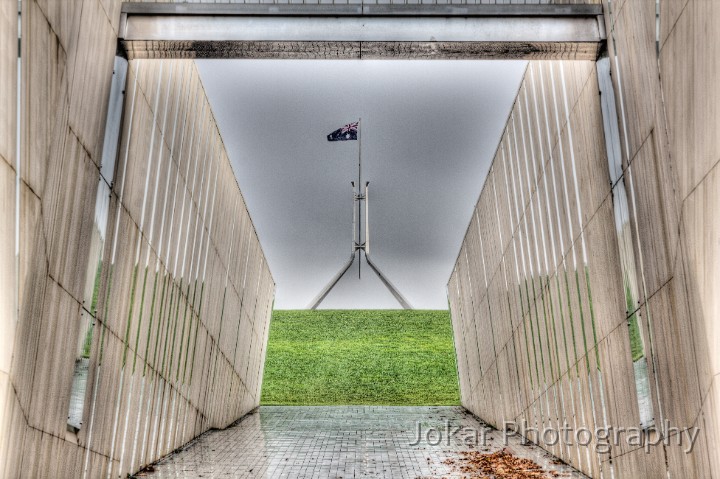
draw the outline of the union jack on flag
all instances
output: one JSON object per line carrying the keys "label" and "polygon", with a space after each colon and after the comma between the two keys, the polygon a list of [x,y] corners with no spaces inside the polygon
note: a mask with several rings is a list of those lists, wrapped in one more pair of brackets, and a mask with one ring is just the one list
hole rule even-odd
{"label": "union jack on flag", "polygon": [[336,130],[327,136],[328,141],[338,141],[357,140],[357,137],[359,122],[352,122]]}

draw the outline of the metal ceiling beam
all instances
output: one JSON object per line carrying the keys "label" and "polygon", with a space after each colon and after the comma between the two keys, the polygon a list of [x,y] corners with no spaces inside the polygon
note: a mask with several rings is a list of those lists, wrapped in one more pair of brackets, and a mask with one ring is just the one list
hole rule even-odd
{"label": "metal ceiling beam", "polygon": [[133,15],[200,15],[223,16],[246,15],[331,15],[400,16],[435,15],[448,16],[567,16],[572,17],[602,15],[602,5],[598,4],[426,4],[374,3],[352,4],[301,3],[177,3],[127,2],[122,4],[121,13]]}
{"label": "metal ceiling beam", "polygon": [[522,58],[595,59],[605,36],[601,5],[442,5],[360,4],[356,5],[308,4],[177,4],[125,3],[122,10],[119,40],[130,58]]}

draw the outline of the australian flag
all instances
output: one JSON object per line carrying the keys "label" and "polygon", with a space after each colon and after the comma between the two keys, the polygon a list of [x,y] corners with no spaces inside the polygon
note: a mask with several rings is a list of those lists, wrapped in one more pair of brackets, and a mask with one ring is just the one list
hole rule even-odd
{"label": "australian flag", "polygon": [[357,140],[358,126],[358,122],[354,122],[346,125],[336,130],[327,136],[328,141],[338,141]]}

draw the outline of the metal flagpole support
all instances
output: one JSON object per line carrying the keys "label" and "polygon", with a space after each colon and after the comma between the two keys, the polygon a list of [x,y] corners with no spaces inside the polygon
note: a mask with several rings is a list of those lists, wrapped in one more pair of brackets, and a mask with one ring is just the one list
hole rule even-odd
{"label": "metal flagpole support", "polygon": [[365,244],[364,249],[366,258],[369,253],[370,249],[369,248],[370,243],[369,240],[369,203],[368,190],[369,182],[366,182],[365,187]]}
{"label": "metal flagpole support", "polygon": [[326,286],[313,300],[308,309],[316,310],[319,305],[325,298],[340,279],[351,266],[356,256],[355,252],[353,252],[348,260],[339,271],[331,280]]}
{"label": "metal flagpole support", "polygon": [[[358,134],[358,173],[357,194],[356,198],[357,204],[358,217],[357,246],[359,249],[361,246],[361,227],[360,223],[361,211],[361,202],[363,198],[361,196],[361,148],[362,143],[361,122],[361,117],[358,120],[357,136]],[[358,279],[361,279],[361,261],[358,261]]]}
{"label": "metal flagpole support", "polygon": [[[351,256],[338,272],[312,301],[308,308],[315,310],[349,269],[357,256],[358,260],[358,278],[361,279],[361,271],[362,253],[365,252],[365,259],[370,267],[376,274],[384,285],[391,293],[404,309],[413,309],[406,299],[384,275],[376,265],[369,258],[369,217],[368,196],[369,182],[366,181],[363,192],[361,181],[361,145],[360,118],[357,126],[358,150],[358,183],[351,182],[353,198]],[[364,222],[365,226],[364,243],[363,241],[362,226],[363,222],[361,218],[362,212],[362,201],[365,201],[365,215]],[[353,204],[357,202],[357,210]]]}
{"label": "metal flagpole support", "polygon": [[375,272],[382,282],[404,309],[413,309],[409,303],[404,297],[394,286],[382,273],[373,262],[372,263],[369,256],[366,250],[365,254],[365,258],[368,264],[374,272]]}
{"label": "metal flagpole support", "polygon": [[407,300],[382,273],[379,269],[370,259],[369,223],[369,182],[366,182],[365,187],[364,199],[365,201],[365,241],[362,248],[365,254],[365,258],[368,264],[386,287],[389,290],[404,309],[412,309],[412,307]]}
{"label": "metal flagpole support", "polygon": [[[354,255],[357,249],[358,241],[357,243],[355,239],[356,235],[356,225],[359,218],[359,211],[355,212],[354,203],[358,200],[355,191],[355,183],[351,182],[352,191],[353,197],[353,208],[352,206],[353,218],[352,220],[353,224],[352,229],[353,229],[352,233],[351,242],[351,253]],[[358,237],[359,239],[359,232]]]}
{"label": "metal flagpole support", "polygon": [[353,198],[352,213],[352,225],[351,248],[351,254],[349,258],[336,274],[323,289],[312,301],[308,307],[308,309],[314,310],[316,309],[351,266],[355,259],[358,249],[356,241],[356,226],[358,221],[356,210],[354,206],[354,202],[357,201],[354,180],[351,184],[351,190]]}

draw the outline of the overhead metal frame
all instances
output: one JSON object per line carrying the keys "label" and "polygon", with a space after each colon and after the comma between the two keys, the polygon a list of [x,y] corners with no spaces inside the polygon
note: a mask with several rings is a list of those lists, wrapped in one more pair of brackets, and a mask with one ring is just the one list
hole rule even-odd
{"label": "overhead metal frame", "polygon": [[222,16],[245,15],[348,15],[379,16],[383,15],[400,16],[436,15],[451,16],[591,16],[602,15],[602,5],[597,4],[445,4],[358,3],[354,4],[301,3],[163,3],[141,2],[123,2],[121,9],[121,14],[138,15],[201,15]]}
{"label": "overhead metal frame", "polygon": [[524,5],[516,4],[494,5],[314,4],[187,4],[123,3],[119,36],[129,58],[455,58],[522,58],[595,59],[605,36],[601,5]]}

